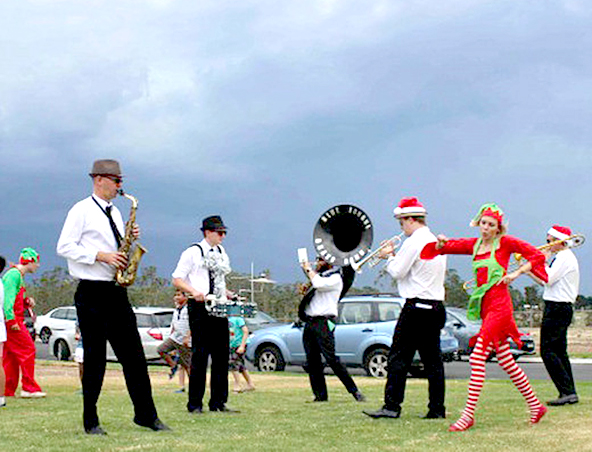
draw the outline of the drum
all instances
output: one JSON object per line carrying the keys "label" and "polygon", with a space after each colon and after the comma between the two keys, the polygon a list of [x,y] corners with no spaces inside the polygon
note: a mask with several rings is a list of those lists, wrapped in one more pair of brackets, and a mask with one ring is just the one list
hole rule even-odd
{"label": "drum", "polygon": [[206,298],[205,306],[207,311],[212,315],[218,317],[240,316],[243,317],[254,317],[257,312],[257,307],[256,303],[239,300],[217,299],[209,294]]}

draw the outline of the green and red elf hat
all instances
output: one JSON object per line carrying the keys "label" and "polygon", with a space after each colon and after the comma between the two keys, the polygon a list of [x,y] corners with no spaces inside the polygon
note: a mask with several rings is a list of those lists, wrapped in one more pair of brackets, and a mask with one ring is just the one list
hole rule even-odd
{"label": "green and red elf hat", "polygon": [[503,225],[504,214],[501,208],[497,204],[493,203],[486,203],[480,207],[479,211],[475,217],[471,220],[470,225],[471,227],[475,227],[479,225],[480,219],[484,216],[488,216],[497,219],[500,227]]}
{"label": "green and red elf hat", "polygon": [[39,261],[39,254],[32,248],[28,247],[22,249],[20,254],[19,263],[22,265],[26,265],[29,263],[34,262],[38,263]]}

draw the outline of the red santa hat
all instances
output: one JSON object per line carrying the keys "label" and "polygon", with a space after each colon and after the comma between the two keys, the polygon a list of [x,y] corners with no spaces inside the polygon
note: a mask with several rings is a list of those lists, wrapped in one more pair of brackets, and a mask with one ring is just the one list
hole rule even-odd
{"label": "red santa hat", "polygon": [[426,216],[427,212],[423,205],[414,197],[406,197],[402,198],[398,206],[394,210],[394,214],[396,218],[406,217],[413,216]]}
{"label": "red santa hat", "polygon": [[569,238],[572,234],[572,232],[570,228],[557,225],[554,225],[548,230],[547,234],[552,236],[560,240],[565,240]]}

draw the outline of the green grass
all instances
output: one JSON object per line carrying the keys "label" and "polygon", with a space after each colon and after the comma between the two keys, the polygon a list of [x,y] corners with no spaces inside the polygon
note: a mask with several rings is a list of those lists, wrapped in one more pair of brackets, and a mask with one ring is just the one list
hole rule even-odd
{"label": "green grass", "polygon": [[[448,433],[448,425],[457,418],[465,402],[467,384],[465,380],[447,380],[447,402],[448,420],[420,420],[426,411],[427,387],[425,380],[409,379],[402,417],[397,420],[373,420],[363,415],[361,410],[379,408],[382,404],[384,381],[359,376],[354,378],[369,400],[358,404],[343,388],[335,377],[328,377],[330,397],[329,403],[305,403],[312,399],[306,375],[285,373],[267,374],[253,373],[257,390],[251,393],[230,395],[229,406],[241,410],[240,414],[206,413],[202,415],[190,415],[185,411],[186,395],[174,393],[175,384],[167,380],[165,368],[151,367],[151,375],[156,403],[161,419],[173,428],[172,432],[151,432],[132,424],[133,410],[119,370],[111,368],[98,405],[102,424],[109,434],[106,438],[85,435],[82,430],[81,415],[82,398],[77,392],[76,367],[57,364],[42,364],[38,366],[39,381],[48,393],[47,399],[35,400],[10,398],[6,408],[0,410],[0,451],[203,451],[265,450],[276,451],[363,451],[386,450],[409,451],[579,451],[592,450],[590,427],[592,423],[592,383],[578,382],[581,404],[551,409],[539,425],[529,427],[526,406],[517,390],[506,380],[487,380],[478,408],[475,428],[463,433]],[[542,399],[554,397],[555,391],[549,381],[533,381],[533,385]]]}

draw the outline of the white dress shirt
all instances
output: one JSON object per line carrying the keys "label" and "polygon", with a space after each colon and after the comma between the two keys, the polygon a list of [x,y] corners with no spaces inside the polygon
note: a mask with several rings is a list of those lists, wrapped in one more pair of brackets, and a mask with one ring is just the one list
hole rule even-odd
{"label": "white dress shirt", "polygon": [[545,267],[548,277],[548,281],[545,285],[543,296],[544,300],[559,302],[575,302],[579,291],[579,267],[577,259],[574,253],[569,249],[559,251],[551,262],[551,265]]}
{"label": "white dress shirt", "polygon": [[338,303],[343,287],[343,280],[341,275],[337,269],[318,274],[318,272],[311,280],[312,287],[316,289],[312,299],[305,310],[306,315],[311,317],[324,316],[337,316],[338,312]]}
{"label": "white dress shirt", "polygon": [[[108,218],[95,201],[96,200],[103,209],[112,204],[96,196],[92,195],[74,205],[68,213],[57,246],[57,254],[67,259],[68,267],[70,275],[77,279],[101,281],[113,281],[116,272],[116,268],[103,262],[96,261],[96,257],[99,251],[106,252],[117,252],[117,243]],[[111,213],[113,219],[121,235],[124,235],[124,224],[121,214],[117,208],[113,206]]]}
{"label": "white dress shirt", "polygon": [[400,296],[406,299],[417,298],[428,300],[438,300],[443,301],[445,296],[444,284],[446,269],[446,256],[438,256],[431,260],[422,260],[419,255],[426,244],[438,240],[426,225],[413,232],[403,243],[396,255],[389,258],[386,265],[386,270],[396,280]]}
{"label": "white dress shirt", "polygon": [[[204,259],[198,246],[191,246],[182,253],[176,268],[171,277],[182,279],[198,291],[204,294],[210,294],[209,272],[205,265]],[[227,254],[221,245],[212,248],[204,238],[199,244],[203,251],[204,255],[209,252],[218,252],[217,248],[219,247],[222,253]]]}

